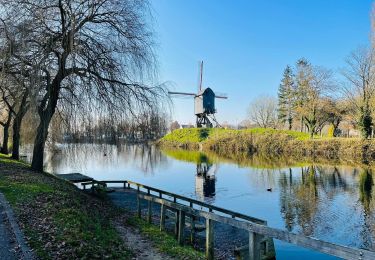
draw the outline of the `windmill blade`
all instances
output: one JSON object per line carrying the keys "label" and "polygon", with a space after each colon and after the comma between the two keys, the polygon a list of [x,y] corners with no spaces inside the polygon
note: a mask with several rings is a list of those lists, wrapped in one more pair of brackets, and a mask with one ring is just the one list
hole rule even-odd
{"label": "windmill blade", "polygon": [[176,98],[185,98],[183,99],[194,97],[197,95],[193,93],[179,92],[175,92],[169,91],[168,94],[173,97]]}
{"label": "windmill blade", "polygon": [[174,99],[193,99],[194,97],[190,95],[186,95],[176,94],[171,97]]}
{"label": "windmill blade", "polygon": [[224,99],[228,99],[228,95],[224,93],[215,93],[215,98]]}
{"label": "windmill blade", "polygon": [[198,89],[198,93],[202,90],[203,74],[203,61],[201,61],[199,65],[199,80]]}
{"label": "windmill blade", "polygon": [[178,92],[168,91],[168,94],[173,95],[185,95],[194,96],[197,94],[193,93],[182,92]]}

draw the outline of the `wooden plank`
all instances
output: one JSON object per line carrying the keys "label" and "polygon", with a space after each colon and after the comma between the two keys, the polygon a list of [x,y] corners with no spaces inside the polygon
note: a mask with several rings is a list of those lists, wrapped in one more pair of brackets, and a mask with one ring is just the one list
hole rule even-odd
{"label": "wooden plank", "polygon": [[179,221],[178,226],[179,224],[178,231],[178,243],[181,245],[183,245],[184,241],[185,221],[185,212],[182,210],[180,210],[179,213]]}
{"label": "wooden plank", "polygon": [[364,249],[360,249],[339,245],[309,237],[274,228],[255,223],[251,223],[218,215],[214,213],[206,212],[190,208],[190,207],[178,204],[162,199],[140,194],[144,198],[158,203],[167,205],[169,207],[179,210],[183,210],[191,215],[193,215],[230,225],[237,228],[257,233],[258,234],[277,239],[296,245],[307,248],[338,257],[346,259],[375,259],[375,252],[369,251]]}
{"label": "wooden plank", "polygon": [[206,260],[207,258],[209,260],[214,259],[214,226],[213,228],[214,223],[211,218],[207,218],[206,221]]}
{"label": "wooden plank", "polygon": [[286,231],[254,223],[250,223],[228,218],[210,213],[206,212],[200,212],[199,215],[226,224],[242,229],[255,232],[255,233],[281,240],[289,243],[318,251],[324,253],[338,257],[346,259],[375,259],[375,252],[370,251],[362,249],[353,248],[339,245],[328,242],[322,241],[317,239],[296,234]]}
{"label": "wooden plank", "polygon": [[79,183],[84,182],[93,181],[94,179],[88,176],[84,175],[80,173],[70,173],[66,174],[54,174],[58,177],[71,182],[75,183]]}

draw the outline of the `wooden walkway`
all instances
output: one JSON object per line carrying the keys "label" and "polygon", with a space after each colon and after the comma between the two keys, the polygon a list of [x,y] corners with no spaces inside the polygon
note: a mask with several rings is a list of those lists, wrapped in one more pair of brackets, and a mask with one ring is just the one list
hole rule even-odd
{"label": "wooden walkway", "polygon": [[71,182],[75,183],[79,183],[93,181],[94,179],[88,176],[84,175],[80,173],[69,173],[67,174],[54,174],[58,177]]}
{"label": "wooden walkway", "polygon": [[[206,241],[206,259],[214,259],[214,225],[218,222],[247,231],[249,234],[248,246],[247,247],[249,259],[267,259],[275,257],[272,239],[276,239],[302,247],[312,249],[319,252],[345,259],[375,259],[375,252],[361,249],[344,246],[297,234],[276,228],[268,227],[265,221],[196,200],[131,181],[94,181],[82,183],[84,189],[95,186],[106,186],[109,184],[115,184],[120,185],[125,189],[134,189],[137,193],[137,212],[139,217],[141,217],[141,200],[147,201],[147,221],[150,223],[153,215],[152,206],[155,203],[160,205],[160,230],[164,230],[166,218],[166,209],[171,210],[175,212],[175,221],[177,238],[179,243],[183,244],[185,240],[185,227],[189,224],[191,231],[191,237],[194,238],[195,226],[195,220],[201,218],[205,219]],[[198,205],[200,209],[196,209]]]}

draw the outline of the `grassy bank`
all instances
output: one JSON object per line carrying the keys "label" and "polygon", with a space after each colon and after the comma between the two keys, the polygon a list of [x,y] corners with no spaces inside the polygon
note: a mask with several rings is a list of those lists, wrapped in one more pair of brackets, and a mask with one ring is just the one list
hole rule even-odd
{"label": "grassy bank", "polygon": [[317,137],[310,139],[308,134],[293,131],[258,128],[242,130],[210,129],[182,129],[176,130],[159,140],[159,145],[168,148],[183,148],[195,150],[213,151],[218,154],[227,156],[229,154],[239,156],[255,155],[253,154],[272,156],[287,156],[302,160],[308,158],[319,158],[332,160],[342,160],[366,162],[371,163],[375,158],[375,142],[371,140],[365,140],[358,138],[323,138]]}
{"label": "grassy bank", "polygon": [[90,196],[80,191],[74,186],[49,174],[33,172],[29,170],[27,165],[11,160],[6,156],[0,155],[0,190],[5,196],[15,211],[20,225],[31,247],[40,259],[56,259],[61,258],[70,259],[83,258],[87,259],[94,258],[129,259],[133,255],[125,246],[109,220],[115,216],[116,210],[107,202],[101,199]]}
{"label": "grassy bank", "polygon": [[8,156],[0,155],[0,190],[5,196],[14,210],[21,228],[24,232],[29,245],[40,259],[132,259],[134,255],[131,248],[127,248],[111,221],[121,219],[123,224],[136,226],[153,241],[158,241],[154,246],[164,253],[186,259],[199,254],[191,247],[184,247],[178,246],[176,241],[171,241],[171,236],[164,233],[156,232],[157,228],[135,220],[131,214],[115,207],[104,197],[98,197],[81,191],[73,185],[67,182],[47,173],[40,173],[29,170],[29,166],[21,162],[11,160]]}

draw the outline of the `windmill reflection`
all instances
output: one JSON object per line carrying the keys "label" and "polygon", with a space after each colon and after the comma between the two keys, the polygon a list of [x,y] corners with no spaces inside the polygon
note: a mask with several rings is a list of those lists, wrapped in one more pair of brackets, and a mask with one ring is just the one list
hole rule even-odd
{"label": "windmill reflection", "polygon": [[202,156],[198,162],[197,162],[195,182],[195,192],[198,198],[202,199],[209,198],[213,198],[215,195],[216,190],[215,186],[216,182],[216,178],[215,174],[217,170],[217,167],[206,158],[208,157]]}

